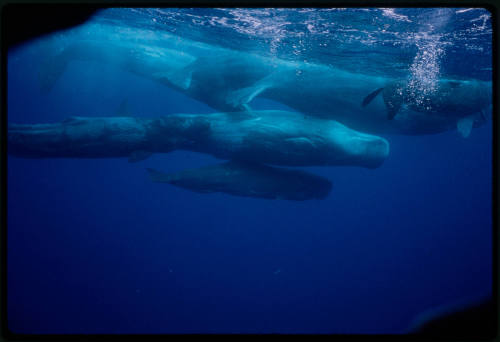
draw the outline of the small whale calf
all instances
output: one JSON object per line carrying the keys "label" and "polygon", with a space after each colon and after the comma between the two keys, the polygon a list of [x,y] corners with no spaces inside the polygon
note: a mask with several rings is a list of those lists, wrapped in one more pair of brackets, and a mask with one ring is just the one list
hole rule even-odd
{"label": "small whale calf", "polygon": [[325,199],[333,188],[331,182],[325,178],[302,171],[279,168],[256,163],[251,163],[243,161],[230,161],[225,163],[198,168],[185,170],[175,173],[165,174],[153,169],[147,169],[153,182],[166,183],[200,193],[211,193],[218,192],[237,196],[267,199],[275,199],[301,201],[315,199]]}

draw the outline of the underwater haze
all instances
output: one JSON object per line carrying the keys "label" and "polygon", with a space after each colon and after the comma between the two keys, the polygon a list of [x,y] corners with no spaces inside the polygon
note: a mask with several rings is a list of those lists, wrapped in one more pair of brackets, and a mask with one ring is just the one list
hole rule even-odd
{"label": "underwater haze", "polygon": [[[440,307],[466,302],[473,303],[492,296],[492,28],[490,11],[480,8],[378,8],[286,9],[190,8],[134,9],[101,9],[86,24],[37,38],[7,51],[7,101],[9,132],[7,219],[7,309],[9,330],[21,334],[175,334],[196,333],[407,334],[417,318]],[[97,138],[84,130],[85,143],[70,136],[93,118],[104,118],[104,129],[118,129],[117,137],[128,144],[130,131],[123,122],[147,122],[176,114],[192,114],[179,131],[199,119],[213,129],[208,141],[204,128],[179,137],[186,144],[160,151],[159,142],[154,140],[155,150],[108,146],[105,138],[88,153]],[[270,177],[266,167],[242,167],[243,177],[230,178],[224,161],[242,159],[277,167]],[[251,123],[253,141],[239,139]],[[234,119],[215,113],[235,112]],[[272,138],[284,130],[288,138]],[[296,183],[311,181],[307,190]],[[263,194],[247,184],[266,189]]]}

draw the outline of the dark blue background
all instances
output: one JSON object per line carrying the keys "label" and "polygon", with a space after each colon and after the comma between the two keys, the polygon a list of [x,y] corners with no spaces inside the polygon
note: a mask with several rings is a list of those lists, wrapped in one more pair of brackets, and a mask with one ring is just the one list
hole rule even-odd
{"label": "dark blue background", "polygon": [[[219,194],[198,194],[148,180],[146,166],[167,172],[213,163],[213,157],[184,151],[155,156],[133,165],[125,159],[21,159],[8,156],[8,327],[18,333],[171,333],[214,332],[346,333],[396,333],[404,331],[416,314],[433,306],[491,293],[491,186],[492,126],[490,121],[463,140],[456,131],[426,136],[386,136],[392,146],[389,158],[376,170],[348,167],[307,168],[330,179],[335,186],[325,201],[292,202],[242,198]],[[74,61],[50,93],[41,95],[37,82],[38,62],[36,56],[22,49],[9,54],[8,79],[8,121],[18,123],[56,122],[71,116],[112,116],[125,98],[136,116],[153,117],[177,112],[206,113],[214,110],[165,87],[105,65]],[[257,100],[253,108],[283,107],[265,100]]]}

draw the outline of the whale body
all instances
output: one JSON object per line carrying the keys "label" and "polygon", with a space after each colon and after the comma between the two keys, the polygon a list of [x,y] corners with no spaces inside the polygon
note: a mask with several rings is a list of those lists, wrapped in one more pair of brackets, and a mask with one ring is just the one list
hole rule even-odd
{"label": "whale body", "polygon": [[325,178],[302,171],[278,168],[260,164],[241,161],[230,161],[225,163],[180,171],[176,173],[167,174],[151,169],[147,169],[152,182],[165,183],[199,193],[211,193],[218,192],[236,196],[269,199],[276,199],[302,201],[313,199],[325,199],[331,191],[332,186],[331,182]]}
{"label": "whale body", "polygon": [[[408,84],[409,80],[401,80],[355,73],[324,65],[299,61],[290,61],[217,47],[191,41],[165,33],[158,45],[148,45],[135,40],[75,39],[61,52],[51,59],[42,70],[40,77],[45,88],[49,88],[55,83],[67,64],[75,59],[111,64],[133,73],[161,83],[179,91],[220,111],[237,111],[250,110],[252,101],[257,97],[267,98],[279,102],[307,115],[336,120],[356,130],[376,134],[390,133],[403,134],[431,134],[457,128],[465,137],[475,127],[485,122],[487,117],[480,111],[491,110],[492,83],[483,81],[447,80],[425,97],[429,100],[420,105],[415,100],[421,97],[418,93],[398,90],[399,84]],[[383,89],[383,96],[373,96],[367,101],[372,93]]]}
{"label": "whale body", "polygon": [[26,125],[8,124],[8,152],[13,155],[35,158],[72,157],[81,158],[128,157],[130,161],[142,160],[152,153],[166,153],[176,150],[187,150],[209,154],[217,158],[229,160],[243,160],[249,162],[281,166],[338,166],[343,165],[375,168],[381,165],[389,153],[389,143],[384,138],[355,131],[333,120],[326,120],[305,116],[297,112],[277,111],[256,111],[233,113],[193,114],[173,114],[155,119],[127,117],[74,117],[59,123]]}

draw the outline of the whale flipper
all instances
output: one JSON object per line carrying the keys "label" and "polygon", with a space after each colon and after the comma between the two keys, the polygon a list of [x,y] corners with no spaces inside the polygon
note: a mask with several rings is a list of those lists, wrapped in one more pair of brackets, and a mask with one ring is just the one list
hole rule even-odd
{"label": "whale flipper", "polygon": [[457,128],[458,132],[462,135],[462,137],[466,138],[470,135],[474,122],[474,117],[472,116],[468,116],[461,119],[457,122]]}
{"label": "whale flipper", "polygon": [[407,86],[405,82],[401,81],[397,81],[389,84],[384,87],[382,93],[384,102],[386,106],[387,110],[387,116],[388,120],[392,120],[396,115],[399,111],[404,102],[406,91]]}
{"label": "whale flipper", "polygon": [[297,137],[293,138],[288,138],[284,140],[290,143],[295,144],[298,146],[308,146],[314,149],[315,148],[317,148],[317,144],[312,140],[305,137]]}
{"label": "whale flipper", "polygon": [[362,103],[362,107],[364,107],[368,105],[384,88],[383,87],[378,89],[377,89],[365,97]]}
{"label": "whale flipper", "polygon": [[152,75],[158,78],[163,78],[172,84],[184,90],[190,89],[192,79],[192,75],[197,66],[197,59],[184,67],[178,70],[171,72],[159,72]]}
{"label": "whale flipper", "polygon": [[391,103],[387,103],[388,117],[389,120],[392,120],[395,116],[399,110],[401,106],[401,103],[395,103],[397,104]]}
{"label": "whale flipper", "polygon": [[188,66],[170,75],[169,80],[175,85],[185,90],[189,89],[189,88],[191,84],[193,69],[192,67]]}
{"label": "whale flipper", "polygon": [[265,91],[273,86],[274,82],[275,73],[271,73],[256,82],[252,85],[248,87],[242,88],[229,92],[226,97],[226,103],[236,108],[246,110],[250,110],[250,107],[248,105],[253,99]]}
{"label": "whale flipper", "polygon": [[247,110],[249,109],[248,104],[250,102],[257,96],[267,89],[272,85],[269,84],[257,84],[257,85],[245,88],[239,89],[229,93],[226,99],[226,103],[236,108],[244,108]]}
{"label": "whale flipper", "polygon": [[390,86],[384,87],[379,88],[367,95],[363,100],[361,106],[365,107],[369,104],[383,91],[383,96],[384,102],[387,108],[387,116],[388,120],[392,120],[395,116],[399,110],[402,104],[402,100],[400,92],[396,92],[395,86],[391,84]]}

